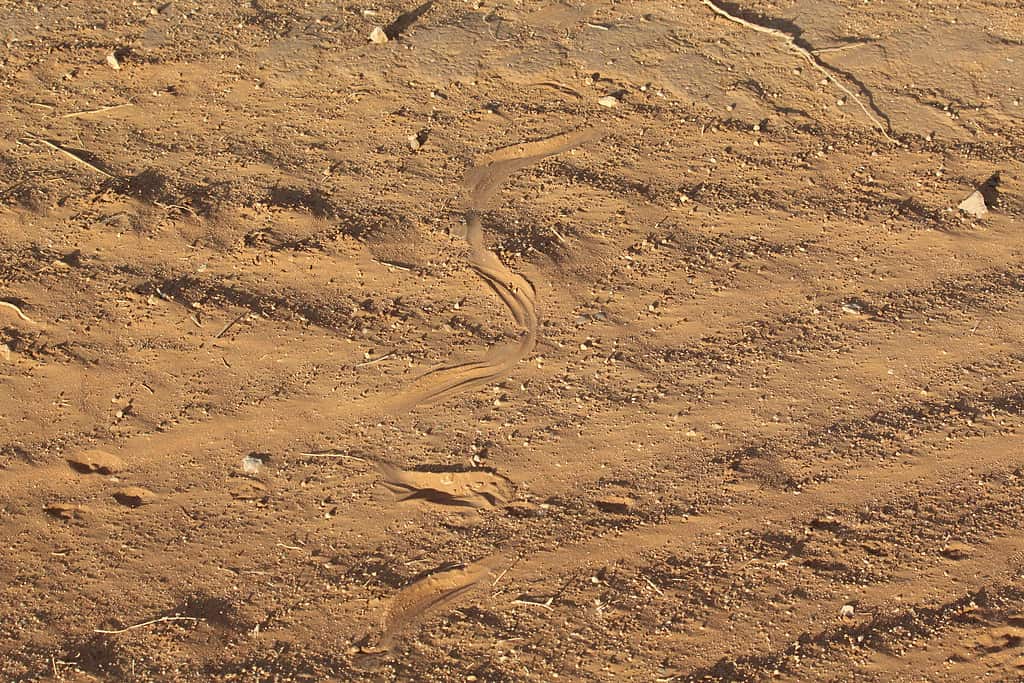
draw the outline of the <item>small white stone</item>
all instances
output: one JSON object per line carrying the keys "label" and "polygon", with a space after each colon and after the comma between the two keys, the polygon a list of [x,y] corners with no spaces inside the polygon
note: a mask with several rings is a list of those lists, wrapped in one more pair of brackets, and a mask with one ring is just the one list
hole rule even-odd
{"label": "small white stone", "polygon": [[619,105],[619,99],[613,96],[609,95],[603,97],[598,100],[598,104],[605,107],[613,108]]}
{"label": "small white stone", "polygon": [[387,43],[389,39],[385,31],[379,26],[374,28],[371,32],[369,36],[370,41],[376,44],[382,44]]}
{"label": "small white stone", "polygon": [[860,305],[854,302],[849,302],[843,304],[841,308],[846,313],[853,315],[859,315],[863,313],[863,309]]}
{"label": "small white stone", "polygon": [[257,474],[262,470],[264,463],[261,458],[250,455],[242,459],[242,468],[245,473],[250,474]]}
{"label": "small white stone", "polygon": [[841,607],[840,612],[840,617],[845,618],[851,618],[855,615],[855,610],[854,605],[846,604]]}
{"label": "small white stone", "polygon": [[106,58],[106,62],[109,66],[115,70],[121,70],[121,66],[118,59],[114,53],[109,53]]}

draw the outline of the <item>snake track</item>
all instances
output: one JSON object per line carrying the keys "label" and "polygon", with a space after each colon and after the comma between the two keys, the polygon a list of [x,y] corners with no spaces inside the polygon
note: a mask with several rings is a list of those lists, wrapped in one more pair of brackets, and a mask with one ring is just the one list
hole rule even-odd
{"label": "snake track", "polygon": [[445,400],[465,391],[485,386],[506,375],[533,350],[537,343],[539,323],[536,289],[523,276],[510,270],[493,251],[486,247],[480,213],[504,181],[512,174],[549,156],[564,152],[603,136],[603,131],[594,128],[557,135],[542,140],[501,149],[487,156],[467,173],[466,180],[470,206],[466,213],[466,242],[470,248],[469,263],[486,286],[500,298],[522,331],[518,342],[492,347],[481,359],[442,367],[428,372],[420,377],[396,399],[396,408],[401,411]]}

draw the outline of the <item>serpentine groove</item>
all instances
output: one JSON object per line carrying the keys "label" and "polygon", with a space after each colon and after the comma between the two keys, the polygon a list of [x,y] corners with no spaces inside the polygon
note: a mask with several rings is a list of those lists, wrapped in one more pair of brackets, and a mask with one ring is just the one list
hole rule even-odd
{"label": "serpentine groove", "polygon": [[506,375],[536,347],[539,324],[536,291],[529,281],[509,269],[484,243],[484,233],[480,215],[488,201],[511,174],[554,154],[558,154],[599,138],[606,134],[602,129],[591,128],[585,130],[568,132],[538,141],[500,149],[485,157],[467,173],[465,184],[469,194],[469,207],[465,214],[466,230],[465,238],[470,248],[469,263],[483,281],[503,302],[522,331],[520,338],[514,343],[494,346],[478,360],[445,366],[428,372],[418,378],[396,398],[396,409],[409,410],[419,405],[442,401],[464,391],[484,386]]}

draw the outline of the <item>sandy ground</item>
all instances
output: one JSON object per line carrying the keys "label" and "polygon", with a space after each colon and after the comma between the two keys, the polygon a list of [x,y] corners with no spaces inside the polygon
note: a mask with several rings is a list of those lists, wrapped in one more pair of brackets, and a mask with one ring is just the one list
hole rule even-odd
{"label": "sandy ground", "polygon": [[[59,681],[1017,681],[1024,674],[1024,11],[1016,0],[947,2],[763,0],[718,5],[746,26],[699,2],[508,2],[439,0],[430,7],[288,0],[0,3],[0,680]],[[991,212],[979,219],[956,208],[978,188]]]}

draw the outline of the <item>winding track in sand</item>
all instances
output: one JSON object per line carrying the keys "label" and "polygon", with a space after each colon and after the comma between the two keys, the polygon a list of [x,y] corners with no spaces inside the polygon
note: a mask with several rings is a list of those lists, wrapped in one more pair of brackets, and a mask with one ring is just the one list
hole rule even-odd
{"label": "winding track in sand", "polygon": [[506,375],[535,348],[538,336],[539,316],[536,290],[523,276],[510,270],[484,243],[484,231],[480,216],[488,201],[510,175],[549,156],[564,152],[605,135],[601,129],[590,128],[561,134],[541,140],[500,149],[486,156],[466,174],[465,184],[469,194],[469,208],[466,213],[466,241],[470,248],[469,263],[483,281],[503,302],[522,331],[520,338],[514,343],[494,346],[478,360],[444,366],[421,375],[395,399],[394,408],[400,411],[409,410],[421,405],[442,401],[464,391],[485,386]]}

